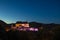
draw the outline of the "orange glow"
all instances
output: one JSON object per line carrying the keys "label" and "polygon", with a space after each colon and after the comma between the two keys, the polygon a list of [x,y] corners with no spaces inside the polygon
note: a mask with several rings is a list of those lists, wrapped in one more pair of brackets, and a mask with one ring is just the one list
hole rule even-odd
{"label": "orange glow", "polygon": [[22,26],[27,27],[29,27],[29,24],[22,24]]}
{"label": "orange glow", "polygon": [[21,26],[25,27],[29,27],[29,24],[16,24],[16,27],[23,27]]}
{"label": "orange glow", "polygon": [[16,27],[21,27],[23,25],[21,24],[16,24]]}
{"label": "orange glow", "polygon": [[9,32],[8,31],[12,28],[8,27],[5,27],[5,31]]}

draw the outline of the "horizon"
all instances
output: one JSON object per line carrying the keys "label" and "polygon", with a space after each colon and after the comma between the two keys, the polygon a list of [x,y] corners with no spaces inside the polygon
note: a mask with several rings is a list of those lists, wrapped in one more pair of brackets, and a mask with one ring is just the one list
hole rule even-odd
{"label": "horizon", "polygon": [[[6,21],[0,20],[8,24],[19,22],[28,22],[28,23],[33,22],[45,24],[52,24],[52,23],[44,23],[40,22],[32,21],[29,22],[30,21],[19,21],[8,23]],[[53,24],[57,24],[58,23],[54,23]]]}

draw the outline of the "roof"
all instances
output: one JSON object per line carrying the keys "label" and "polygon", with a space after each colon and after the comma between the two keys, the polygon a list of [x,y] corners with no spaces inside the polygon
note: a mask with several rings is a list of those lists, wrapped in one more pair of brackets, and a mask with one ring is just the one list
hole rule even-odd
{"label": "roof", "polygon": [[19,23],[24,24],[28,23],[29,22],[25,22],[17,21],[16,24],[21,24]]}

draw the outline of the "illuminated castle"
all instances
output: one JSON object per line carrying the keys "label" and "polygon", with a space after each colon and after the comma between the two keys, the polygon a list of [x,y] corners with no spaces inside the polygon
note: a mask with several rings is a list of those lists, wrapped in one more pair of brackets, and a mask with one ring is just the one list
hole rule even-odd
{"label": "illuminated castle", "polygon": [[12,24],[13,28],[14,26],[17,27],[29,27],[29,23],[27,22],[21,22],[19,21],[14,24]]}
{"label": "illuminated castle", "polygon": [[29,27],[29,23],[27,22],[16,22],[15,26],[16,24],[16,27]]}

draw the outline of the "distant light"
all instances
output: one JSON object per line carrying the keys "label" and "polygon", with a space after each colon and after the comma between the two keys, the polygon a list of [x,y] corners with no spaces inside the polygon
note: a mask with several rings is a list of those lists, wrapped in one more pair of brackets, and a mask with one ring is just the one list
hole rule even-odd
{"label": "distant light", "polygon": [[22,30],[24,29],[19,29]]}
{"label": "distant light", "polygon": [[18,28],[17,30],[24,31],[28,31],[26,30],[31,31],[38,31],[38,28]]}
{"label": "distant light", "polygon": [[20,28],[21,29],[17,29],[21,31],[24,29]]}
{"label": "distant light", "polygon": [[25,31],[26,31],[26,28],[22,29]]}
{"label": "distant light", "polygon": [[34,31],[34,28],[30,28],[30,31]]}
{"label": "distant light", "polygon": [[37,27],[36,29],[35,27],[35,31],[38,31]]}

